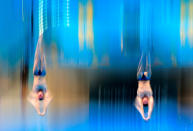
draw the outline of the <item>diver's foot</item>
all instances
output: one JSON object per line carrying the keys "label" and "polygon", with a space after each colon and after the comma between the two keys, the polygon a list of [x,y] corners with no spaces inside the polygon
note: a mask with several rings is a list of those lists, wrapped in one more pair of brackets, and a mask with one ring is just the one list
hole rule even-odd
{"label": "diver's foot", "polygon": [[144,76],[147,77],[148,77],[148,72],[144,72]]}

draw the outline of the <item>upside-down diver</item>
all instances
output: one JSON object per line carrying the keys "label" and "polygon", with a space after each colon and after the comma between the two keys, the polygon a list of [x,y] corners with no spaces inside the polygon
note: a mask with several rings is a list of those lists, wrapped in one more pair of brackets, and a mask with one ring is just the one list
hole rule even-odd
{"label": "upside-down diver", "polygon": [[[34,77],[33,87],[31,92],[28,98],[28,99],[32,104],[35,108],[38,114],[43,116],[46,113],[47,107],[50,102],[52,98],[49,93],[47,89],[46,78],[47,73],[46,70],[46,61],[42,46],[43,40],[42,36],[40,36],[37,44],[34,61],[33,73]],[[43,109],[41,112],[41,108]]]}
{"label": "upside-down diver", "polygon": [[[151,114],[153,110],[154,103],[153,94],[150,83],[151,73],[151,66],[150,57],[150,53],[144,54],[146,53],[142,53],[139,64],[137,73],[138,85],[137,94],[135,102],[135,105],[137,109],[140,113],[141,114],[143,119],[145,120],[149,120],[151,116]],[[144,106],[148,106],[148,110],[147,115],[145,115],[144,110]],[[144,67],[145,64],[145,69]]]}

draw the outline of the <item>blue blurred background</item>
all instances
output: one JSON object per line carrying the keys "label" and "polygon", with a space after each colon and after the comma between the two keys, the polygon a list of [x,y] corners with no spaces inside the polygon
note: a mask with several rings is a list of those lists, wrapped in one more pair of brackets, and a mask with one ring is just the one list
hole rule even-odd
{"label": "blue blurred background", "polygon": [[[0,130],[89,130],[193,130],[193,65],[193,0],[83,0],[0,0],[0,39],[1,43],[0,56]],[[48,71],[48,87],[54,96],[53,100],[49,106],[47,115],[43,117],[38,116],[32,106],[27,102],[26,98],[32,87],[33,81],[33,76],[32,71],[35,49],[38,39],[42,35],[45,42],[45,49]],[[146,50],[147,46],[151,51],[152,75],[152,85],[155,101],[155,108],[150,121],[144,122],[139,114],[133,106],[134,99],[136,95],[137,85],[136,73],[141,51]]]}

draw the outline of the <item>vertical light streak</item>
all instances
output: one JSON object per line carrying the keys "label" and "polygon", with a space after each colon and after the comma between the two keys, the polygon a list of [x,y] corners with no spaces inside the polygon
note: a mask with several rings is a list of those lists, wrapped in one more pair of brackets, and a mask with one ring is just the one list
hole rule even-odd
{"label": "vertical light streak", "polygon": [[66,26],[69,27],[70,25],[70,0],[66,0],[67,4],[66,2]]}
{"label": "vertical light streak", "polygon": [[80,2],[79,5],[79,12],[78,10],[79,14],[78,17],[79,15],[78,22],[78,31],[79,45],[79,49],[82,50],[84,46],[84,31],[85,33],[84,28],[84,8],[82,4]]}
{"label": "vertical light streak", "polygon": [[185,31],[185,4],[182,0],[181,2],[181,7],[180,20],[180,35],[181,45],[184,46],[185,44],[185,36],[186,38],[185,34],[186,36]]}
{"label": "vertical light streak", "polygon": [[60,18],[60,25],[58,26],[65,26],[66,22],[65,20],[66,16],[66,13],[65,15],[66,11],[66,0],[61,0],[59,4],[60,10],[59,11],[60,15],[59,20]]}
{"label": "vertical light streak", "polygon": [[86,41],[87,47],[88,47],[92,49],[94,48],[94,44],[93,43],[94,39],[93,30],[93,8],[91,0],[89,0],[87,6],[87,12],[86,10],[87,14],[87,18],[86,21],[87,19],[86,23],[87,21],[86,26],[87,24],[86,31]]}
{"label": "vertical light streak", "polygon": [[23,0],[22,1],[22,21],[24,21],[24,4]]}
{"label": "vertical light streak", "polygon": [[123,3],[121,6],[121,13],[120,11],[121,15],[121,52],[123,52],[123,14],[124,16],[123,9]]}
{"label": "vertical light streak", "polygon": [[43,13],[43,23],[44,29],[43,27],[44,31],[48,28],[47,14],[47,5],[48,7],[47,3],[48,5],[47,0],[44,0]]}
{"label": "vertical light streak", "polygon": [[51,21],[52,27],[55,27],[56,25],[56,14],[55,16],[56,10],[55,12],[56,8],[56,5],[55,0],[52,0],[51,3]]}
{"label": "vertical light streak", "polygon": [[55,26],[59,26],[60,22],[59,24],[60,16],[60,9],[59,2],[60,4],[59,0],[57,0],[57,6],[56,4],[57,8],[56,6],[57,10],[56,23],[57,25]]}
{"label": "vertical light streak", "polygon": [[46,29],[48,28],[47,15],[47,0],[39,0],[39,7],[38,12],[39,26],[39,36],[43,34]]}
{"label": "vertical light streak", "polygon": [[42,33],[43,35],[43,4],[44,0],[39,0],[39,13],[38,11],[39,15],[38,13],[39,19],[39,37]]}
{"label": "vertical light streak", "polygon": [[192,49],[193,45],[193,2],[190,2],[189,7],[189,15],[188,28],[188,34],[189,44]]}

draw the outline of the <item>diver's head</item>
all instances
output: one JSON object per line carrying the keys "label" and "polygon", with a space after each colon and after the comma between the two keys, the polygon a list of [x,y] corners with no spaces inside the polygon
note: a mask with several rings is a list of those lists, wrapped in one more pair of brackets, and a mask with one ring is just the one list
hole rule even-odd
{"label": "diver's head", "polygon": [[142,99],[143,104],[144,106],[148,106],[148,97],[146,96],[145,95]]}
{"label": "diver's head", "polygon": [[40,101],[44,99],[44,94],[43,90],[40,89],[37,93],[38,97],[38,98]]}

